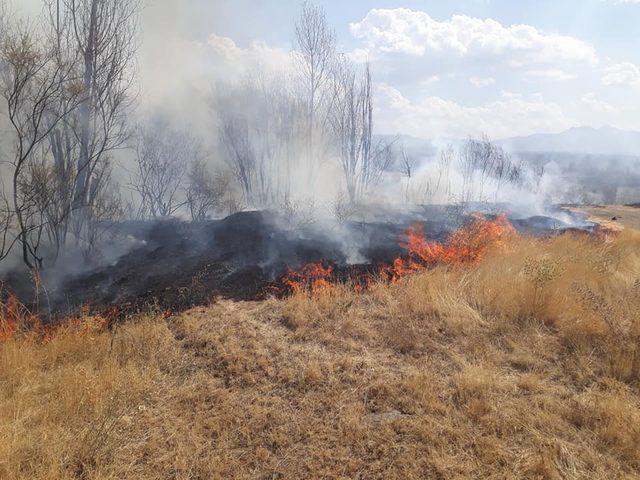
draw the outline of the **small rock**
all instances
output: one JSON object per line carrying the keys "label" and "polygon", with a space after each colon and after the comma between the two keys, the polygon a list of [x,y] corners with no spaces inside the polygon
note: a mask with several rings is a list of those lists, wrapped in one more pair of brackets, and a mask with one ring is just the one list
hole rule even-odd
{"label": "small rock", "polygon": [[411,415],[404,414],[396,410],[392,410],[388,412],[373,413],[368,415],[368,419],[373,422],[376,423],[391,422],[400,419],[405,418]]}

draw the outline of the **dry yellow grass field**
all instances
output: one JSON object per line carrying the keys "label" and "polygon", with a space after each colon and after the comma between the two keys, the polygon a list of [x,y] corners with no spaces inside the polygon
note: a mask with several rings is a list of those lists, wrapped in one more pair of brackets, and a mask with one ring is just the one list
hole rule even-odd
{"label": "dry yellow grass field", "polygon": [[610,240],[569,234],[552,240],[519,239],[471,267],[438,269],[410,276],[393,285],[376,285],[360,295],[341,287],[313,297],[301,293],[287,300],[256,303],[220,302],[170,318],[138,318],[108,333],[70,327],[46,341],[27,335],[0,344],[0,479],[329,479],[531,479],[631,479],[640,477],[640,233],[627,230]]}

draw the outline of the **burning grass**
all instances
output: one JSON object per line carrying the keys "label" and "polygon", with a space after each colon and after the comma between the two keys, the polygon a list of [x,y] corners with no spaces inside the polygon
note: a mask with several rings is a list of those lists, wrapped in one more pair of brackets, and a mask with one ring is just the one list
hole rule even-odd
{"label": "burning grass", "polygon": [[18,340],[30,342],[49,341],[63,333],[75,332],[79,334],[101,333],[114,327],[120,316],[119,309],[115,307],[102,308],[100,314],[94,314],[88,305],[82,307],[76,315],[71,315],[45,324],[39,314],[31,311],[19,301],[15,294],[9,293],[4,301],[0,303],[0,344],[13,340]]}
{"label": "burning grass", "polygon": [[290,270],[276,285],[271,285],[267,290],[277,296],[284,296],[301,293],[306,291],[316,295],[331,290],[338,284],[346,284],[352,286],[357,293],[365,290],[378,281],[393,283],[404,277],[438,265],[460,266],[478,262],[490,251],[503,247],[518,236],[504,213],[493,219],[488,219],[481,215],[476,215],[469,224],[454,231],[444,243],[427,240],[422,224],[415,224],[408,228],[400,244],[406,251],[405,255],[396,259],[390,264],[382,264],[366,269],[359,269],[352,267],[343,268],[337,271],[330,265],[326,265],[321,262],[310,263],[295,271]]}
{"label": "burning grass", "polygon": [[445,262],[392,282],[372,282],[364,293],[339,283],[328,289],[302,289],[288,299],[251,303],[221,302],[168,318],[142,318],[109,330],[65,329],[50,337],[11,334],[0,346],[0,478],[22,479],[77,478],[405,478],[638,478],[640,466],[640,234],[629,229],[610,239],[570,234],[547,240],[512,238],[501,248],[487,248],[480,257],[461,266]]}

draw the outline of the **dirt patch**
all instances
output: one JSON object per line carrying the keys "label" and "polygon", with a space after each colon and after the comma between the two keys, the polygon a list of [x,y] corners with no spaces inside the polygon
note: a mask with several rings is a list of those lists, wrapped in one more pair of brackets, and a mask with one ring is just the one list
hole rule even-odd
{"label": "dirt patch", "polygon": [[587,215],[588,220],[595,222],[610,230],[620,230],[624,228],[628,228],[640,230],[640,205],[588,205],[583,206],[571,207],[570,210]]}

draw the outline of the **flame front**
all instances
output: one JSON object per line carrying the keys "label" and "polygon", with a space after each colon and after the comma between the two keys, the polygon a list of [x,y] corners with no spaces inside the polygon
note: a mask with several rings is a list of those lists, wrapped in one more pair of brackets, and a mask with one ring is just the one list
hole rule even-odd
{"label": "flame front", "polygon": [[[363,270],[355,267],[337,270],[325,262],[317,262],[308,264],[296,271],[289,271],[283,276],[275,287],[270,288],[269,293],[282,296],[305,292],[315,295],[332,292],[338,283],[346,283],[358,292],[366,290],[378,280],[393,283],[407,275],[440,265],[459,266],[478,262],[491,250],[502,246],[516,236],[516,232],[508,221],[505,215],[500,215],[490,221],[479,215],[474,217],[470,224],[452,233],[445,244],[426,239],[422,225],[415,224],[408,228],[400,244],[406,251],[405,255],[396,259],[390,264],[385,264]],[[23,332],[31,332],[48,339],[56,335],[59,329],[70,329],[80,333],[87,333],[108,328],[118,317],[118,309],[113,307],[96,316],[92,316],[88,305],[84,307],[77,318],[68,318],[64,323],[43,325],[38,315],[30,312],[20,303],[14,294],[7,296],[4,302],[0,301],[0,343],[13,338]]]}
{"label": "flame front", "polygon": [[510,239],[516,236],[515,230],[509,222],[503,213],[492,220],[488,220],[480,215],[475,215],[471,223],[467,226],[452,233],[445,244],[438,242],[429,242],[426,238],[422,227],[419,223],[409,227],[406,233],[407,241],[401,245],[407,250],[408,257],[396,259],[393,264],[382,268],[382,272],[388,275],[390,280],[394,281],[410,273],[432,267],[439,264],[458,266],[463,264],[474,263],[482,259],[489,250],[501,246]]}
{"label": "flame front", "polygon": [[331,280],[333,268],[329,266],[325,267],[321,262],[317,262],[308,264],[298,271],[289,271],[281,280],[283,287],[292,293],[298,293],[302,291],[309,291],[313,293],[318,293],[332,289],[333,284]]}
{"label": "flame front", "polygon": [[81,307],[77,315],[68,317],[55,323],[44,324],[39,314],[31,312],[25,305],[21,303],[15,294],[9,293],[4,301],[0,300],[0,344],[22,336],[34,339],[38,338],[47,341],[53,339],[62,331],[71,332],[77,335],[93,334],[109,329],[118,320],[120,313],[119,308],[115,306],[103,309],[100,314],[92,314],[90,306],[86,304]]}
{"label": "flame front", "polygon": [[[372,283],[375,277],[392,283],[407,275],[439,265],[459,266],[479,262],[491,249],[500,248],[517,235],[505,214],[501,214],[491,220],[476,214],[470,224],[453,232],[445,243],[427,240],[422,224],[415,224],[409,227],[405,233],[406,238],[400,244],[407,252],[405,256],[397,258],[390,264],[380,265],[374,274],[355,273],[347,276],[347,281],[355,285],[357,291]],[[315,294],[331,290],[338,281],[331,266],[327,266],[320,261],[306,265],[297,271],[289,271],[280,281],[279,293],[284,294],[293,294],[305,291]]]}

